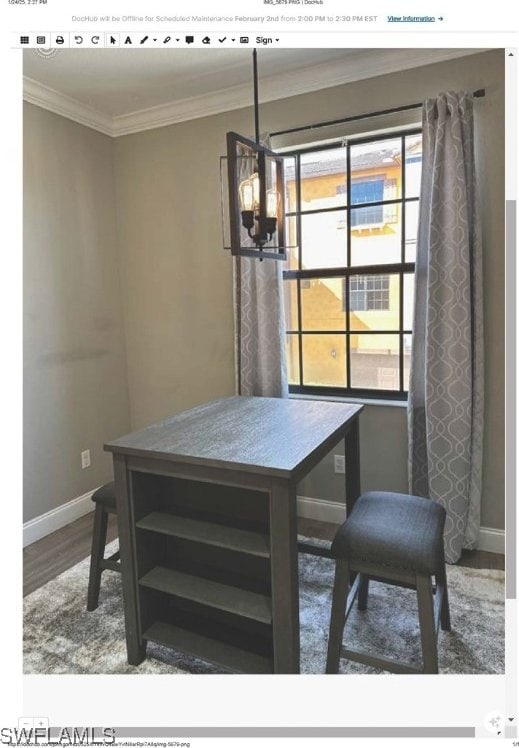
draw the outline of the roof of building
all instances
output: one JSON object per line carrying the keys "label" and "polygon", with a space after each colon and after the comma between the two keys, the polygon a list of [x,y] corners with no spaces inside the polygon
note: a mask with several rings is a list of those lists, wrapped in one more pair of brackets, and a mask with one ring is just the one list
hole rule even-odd
{"label": "roof of building", "polygon": [[[325,150],[309,153],[302,158],[301,169],[303,178],[310,178],[346,172],[346,150],[338,156],[337,149],[327,151]],[[398,167],[401,163],[401,147],[389,147],[376,150],[364,150],[356,154],[353,147],[350,151],[351,165],[351,171],[359,171],[387,167]],[[419,141],[409,145],[408,154],[414,156],[421,154],[421,144]],[[294,166],[288,162],[285,167],[286,176],[290,178],[294,176]]]}

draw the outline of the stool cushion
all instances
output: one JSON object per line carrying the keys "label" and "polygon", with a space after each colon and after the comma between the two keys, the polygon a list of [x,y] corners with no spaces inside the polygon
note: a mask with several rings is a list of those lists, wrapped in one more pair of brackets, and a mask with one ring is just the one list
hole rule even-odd
{"label": "stool cushion", "polygon": [[446,514],[445,509],[439,504],[431,500],[410,495],[387,492],[368,492],[358,498],[350,515],[337,532],[331,548],[334,557],[386,567],[391,567],[424,574],[433,574],[440,570],[444,562],[443,547],[443,532]]}
{"label": "stool cushion", "polygon": [[115,512],[116,505],[115,490],[115,482],[111,482],[104,485],[95,491],[92,496],[92,501],[97,503],[101,503],[108,508],[112,508]]}

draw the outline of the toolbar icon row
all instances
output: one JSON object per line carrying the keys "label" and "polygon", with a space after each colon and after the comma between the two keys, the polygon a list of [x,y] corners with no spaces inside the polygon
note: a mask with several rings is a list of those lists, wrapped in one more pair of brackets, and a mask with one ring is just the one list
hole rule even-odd
{"label": "toolbar icon row", "polygon": [[79,32],[45,33],[20,33],[15,36],[13,47],[40,47],[49,48],[60,47],[75,48],[88,47],[92,48],[99,47],[124,47],[128,48],[137,47],[151,47],[155,48],[190,45],[224,45],[228,46],[243,45],[248,45],[255,42],[248,36],[228,36],[223,34],[212,36],[200,34],[183,35],[183,34],[143,32],[139,33],[129,32],[106,32],[100,33],[77,31]]}
{"label": "toolbar icon row", "polygon": [[40,32],[35,34],[19,34],[15,40],[15,46],[22,46],[46,48],[75,47],[104,47],[104,34],[92,32],[80,32],[74,33],[70,32],[56,33],[50,32],[44,33]]}
{"label": "toolbar icon row", "polygon": [[244,44],[248,44],[250,40],[248,36],[234,37],[221,36],[211,37],[207,35],[203,36],[188,35],[182,36],[143,34],[142,35],[119,33],[106,34],[106,46],[125,46],[127,47],[145,45],[153,46],[166,45],[173,45],[177,43],[190,45],[198,41],[204,45],[217,44],[223,44],[227,42]]}

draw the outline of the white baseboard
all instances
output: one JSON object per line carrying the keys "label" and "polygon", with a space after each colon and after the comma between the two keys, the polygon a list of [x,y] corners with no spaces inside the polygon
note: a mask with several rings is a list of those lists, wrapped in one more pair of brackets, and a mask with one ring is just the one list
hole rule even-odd
{"label": "white baseboard", "polygon": [[[93,510],[91,499],[92,495],[96,488],[46,513],[23,524],[23,548],[61,528]],[[302,496],[297,497],[297,508],[298,516],[321,521],[338,524],[345,520],[345,506],[338,502]],[[504,530],[492,528],[481,527],[477,548],[481,550],[496,553],[505,554],[505,535]]]}
{"label": "white baseboard", "polygon": [[336,524],[341,523],[345,520],[346,516],[345,506],[342,503],[302,496],[297,496],[297,510],[298,516],[302,517]]}
{"label": "white baseboard", "polygon": [[46,513],[24,523],[23,528],[23,548],[61,528],[93,510],[93,505],[91,498],[96,488]]}
{"label": "white baseboard", "polygon": [[503,554],[505,553],[505,531],[501,529],[481,527],[477,545],[477,549],[494,553]]}
{"label": "white baseboard", "polygon": [[[303,496],[299,496],[297,499],[298,516],[311,519],[337,524],[343,522],[346,516],[344,506],[339,502],[335,502]],[[505,534],[504,530],[492,528],[481,527],[477,547],[478,550],[501,554],[505,554]]]}

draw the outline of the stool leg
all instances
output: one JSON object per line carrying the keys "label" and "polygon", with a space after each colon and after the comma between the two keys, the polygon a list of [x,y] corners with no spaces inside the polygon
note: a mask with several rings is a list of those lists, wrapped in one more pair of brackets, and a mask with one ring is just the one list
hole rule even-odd
{"label": "stool leg", "polygon": [[101,504],[97,503],[95,508],[93,532],[91,555],[90,569],[87,600],[87,611],[92,611],[96,609],[98,605],[98,601],[102,571],[100,564],[104,557],[106,541],[108,515]]}
{"label": "stool leg", "polygon": [[358,610],[363,611],[367,609],[368,594],[369,588],[369,577],[363,574],[360,574],[360,580],[359,585],[357,603],[358,601]]}
{"label": "stool leg", "polygon": [[345,622],[345,611],[349,586],[349,569],[346,561],[338,559],[336,562],[331,614],[330,622],[326,671],[327,674],[338,674],[343,634]]}
{"label": "stool leg", "polygon": [[448,597],[447,579],[446,574],[445,562],[443,562],[440,569],[436,575],[436,581],[438,586],[442,589],[443,593],[440,618],[441,627],[443,631],[451,631],[450,613]]}
{"label": "stool leg", "polygon": [[418,602],[418,609],[422,649],[423,663],[423,672],[430,674],[438,672],[437,642],[434,615],[434,607],[432,591],[432,585],[430,576],[416,575],[416,586]]}

